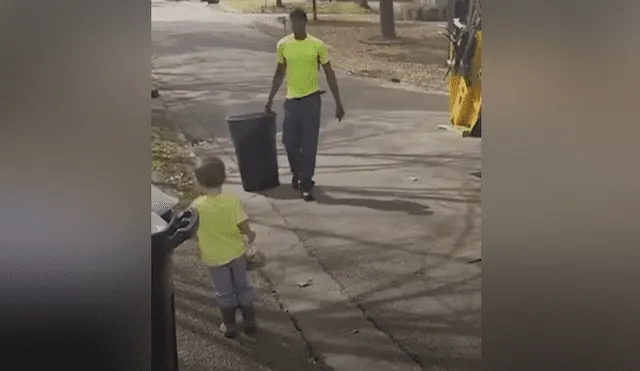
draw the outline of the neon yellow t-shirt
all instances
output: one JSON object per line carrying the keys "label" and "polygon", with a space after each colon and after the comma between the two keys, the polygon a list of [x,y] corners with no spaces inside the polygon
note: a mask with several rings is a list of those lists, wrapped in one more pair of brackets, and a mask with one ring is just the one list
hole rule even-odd
{"label": "neon yellow t-shirt", "polygon": [[217,266],[224,265],[244,255],[246,251],[246,246],[244,238],[237,226],[248,218],[242,208],[240,200],[234,195],[227,192],[215,195],[207,195],[197,198],[193,203],[193,207],[197,210],[199,217],[199,224],[197,236],[203,262],[209,266]]}
{"label": "neon yellow t-shirt", "polygon": [[319,91],[319,67],[329,62],[328,48],[324,42],[310,35],[303,40],[296,40],[292,34],[285,37],[278,42],[277,51],[277,63],[286,65],[286,76],[287,98],[299,98],[304,97]]}

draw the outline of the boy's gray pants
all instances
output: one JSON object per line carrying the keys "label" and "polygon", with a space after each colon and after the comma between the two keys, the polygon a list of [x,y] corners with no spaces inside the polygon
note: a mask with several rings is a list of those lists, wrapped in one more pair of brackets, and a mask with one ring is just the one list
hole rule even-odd
{"label": "boy's gray pants", "polygon": [[249,306],[255,301],[255,294],[253,286],[247,273],[246,262],[246,258],[243,256],[232,261],[225,265],[221,266],[209,267],[210,274],[214,285],[214,296],[220,309],[235,308],[239,306]]}
{"label": "boy's gray pants", "polygon": [[315,172],[321,113],[321,95],[319,92],[302,98],[285,100],[284,104],[283,141],[287,154],[288,160],[292,174],[303,184],[310,184]]}

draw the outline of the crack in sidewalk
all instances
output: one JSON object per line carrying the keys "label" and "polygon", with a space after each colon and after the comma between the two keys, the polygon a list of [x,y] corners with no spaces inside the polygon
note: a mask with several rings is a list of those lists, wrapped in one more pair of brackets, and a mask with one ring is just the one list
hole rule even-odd
{"label": "crack in sidewalk", "polygon": [[424,363],[417,353],[414,352],[403,344],[382,325],[370,315],[369,315],[366,307],[349,293],[345,286],[330,272],[328,268],[307,244],[305,240],[300,234],[299,230],[292,226],[287,219],[283,217],[280,211],[274,203],[270,200],[268,200],[274,211],[282,220],[284,224],[289,230],[293,231],[297,238],[305,249],[308,256],[312,258],[318,263],[322,270],[338,287],[343,294],[347,297],[348,301],[358,309],[364,319],[372,325],[375,329],[389,338],[394,345],[422,369],[426,369]]}
{"label": "crack in sidewalk", "polygon": [[307,357],[311,359],[312,363],[316,364],[323,370],[328,371],[332,371],[332,368],[325,363],[323,358],[316,353],[313,346],[306,336],[304,330],[300,325],[297,319],[290,311],[285,308],[284,304],[279,295],[273,282],[262,270],[258,270],[257,273],[260,277],[267,285],[274,299],[280,310],[284,312],[290,320],[296,330],[305,344],[305,349],[307,353]]}

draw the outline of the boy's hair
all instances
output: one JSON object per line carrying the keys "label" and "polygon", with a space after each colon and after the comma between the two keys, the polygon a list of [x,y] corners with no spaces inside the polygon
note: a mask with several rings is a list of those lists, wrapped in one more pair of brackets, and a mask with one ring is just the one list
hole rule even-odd
{"label": "boy's hair", "polygon": [[223,161],[215,155],[204,160],[202,165],[195,169],[195,176],[198,183],[205,188],[216,188],[221,186],[226,181],[226,169]]}
{"label": "boy's hair", "polygon": [[291,10],[289,15],[290,17],[290,19],[307,20],[307,15],[306,11],[303,8],[297,7]]}

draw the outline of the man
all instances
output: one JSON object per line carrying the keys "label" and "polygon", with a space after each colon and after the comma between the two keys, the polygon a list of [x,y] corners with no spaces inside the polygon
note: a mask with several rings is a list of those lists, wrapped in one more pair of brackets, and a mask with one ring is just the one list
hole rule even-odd
{"label": "man", "polygon": [[282,84],[286,74],[287,95],[284,105],[283,140],[292,174],[292,186],[301,192],[302,198],[306,201],[313,201],[312,189],[314,185],[313,177],[315,171],[321,110],[321,92],[319,86],[319,70],[321,65],[326,75],[327,82],[336,102],[336,111],[335,115],[340,121],[344,116],[344,111],[335,74],[329,60],[327,45],[320,40],[306,33],[307,15],[303,9],[297,8],[290,12],[290,21],[292,34],[280,40],[277,47],[277,66],[273,79],[270,93],[265,108],[267,112],[271,112],[274,97]]}

